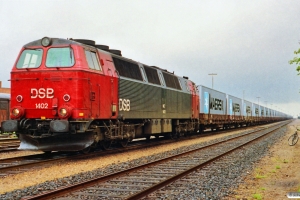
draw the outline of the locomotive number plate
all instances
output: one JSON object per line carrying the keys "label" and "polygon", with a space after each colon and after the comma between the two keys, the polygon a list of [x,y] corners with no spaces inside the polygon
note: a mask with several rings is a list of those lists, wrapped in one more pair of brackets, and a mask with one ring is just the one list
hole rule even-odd
{"label": "locomotive number plate", "polygon": [[35,104],[36,108],[37,109],[47,109],[48,107],[48,103],[37,103]]}

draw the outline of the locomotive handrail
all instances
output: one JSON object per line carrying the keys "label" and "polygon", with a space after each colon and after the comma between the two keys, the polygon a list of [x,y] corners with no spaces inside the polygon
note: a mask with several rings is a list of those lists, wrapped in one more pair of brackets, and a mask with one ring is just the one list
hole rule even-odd
{"label": "locomotive handrail", "polygon": [[[65,79],[74,80],[91,80],[88,78],[80,78],[66,77],[61,77],[61,79]],[[44,80],[56,80],[58,79],[54,79],[57,77],[53,78],[44,78]]]}
{"label": "locomotive handrail", "polygon": [[14,79],[10,79],[7,81],[17,80],[15,81],[24,80],[39,80],[39,78],[18,78]]}

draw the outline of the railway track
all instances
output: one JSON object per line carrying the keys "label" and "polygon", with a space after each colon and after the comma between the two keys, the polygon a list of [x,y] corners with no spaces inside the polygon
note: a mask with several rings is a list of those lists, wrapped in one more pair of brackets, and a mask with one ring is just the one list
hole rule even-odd
{"label": "railway track", "polygon": [[4,152],[17,150],[17,147],[18,149],[20,143],[19,139],[13,138],[1,138],[0,141],[0,152]]}
{"label": "railway track", "polygon": [[[21,173],[30,169],[36,169],[48,166],[52,164],[66,160],[86,159],[94,157],[97,157],[110,154],[114,154],[124,152],[140,149],[147,148],[164,144],[172,143],[173,144],[177,142],[172,139],[167,139],[161,138],[160,140],[154,139],[149,140],[151,141],[141,140],[135,141],[131,143],[125,148],[120,148],[116,147],[105,151],[97,150],[91,153],[83,155],[77,152],[71,153],[67,153],[55,152],[51,154],[37,154],[17,157],[2,159],[0,159],[0,177],[5,176],[11,174],[16,174]],[[177,141],[180,142],[184,140],[188,140],[194,138],[199,137],[199,135],[192,135],[189,137],[185,137]],[[201,135],[203,137],[209,136],[212,134],[210,131]],[[218,134],[222,134],[222,130],[213,133],[215,135]],[[262,127],[258,127],[253,130],[258,130],[262,129]],[[245,129],[246,130],[252,130],[253,128]],[[9,140],[14,142],[15,140]]]}
{"label": "railway track", "polygon": [[57,199],[138,199],[148,196],[154,199],[160,196],[155,196],[155,192],[159,191],[162,188],[198,170],[205,170],[207,166],[213,163],[217,163],[225,157],[229,155],[234,155],[234,152],[271,134],[287,124],[287,122],[278,124],[275,126],[243,134],[220,141],[186,152],[175,155],[138,166],[130,168],[87,181],[76,184],[63,187],[59,189],[44,193],[35,196],[22,198],[25,199],[50,199],[54,197]]}
{"label": "railway track", "polygon": [[94,152],[87,154],[82,154],[78,152],[70,152],[66,153],[60,152],[56,152],[49,154],[38,154],[23,156],[10,158],[0,159],[0,177],[5,176],[11,174],[16,174],[21,173],[30,169],[36,169],[48,166],[48,165],[55,164],[58,162],[69,160],[70,161],[78,159],[86,159],[94,157],[98,157],[104,155],[114,154],[137,149],[147,148],[158,145],[166,144],[172,142],[172,140],[165,140],[163,139],[159,141],[153,141],[155,140],[149,141],[136,141],[131,143],[128,147],[124,148],[120,148],[114,147],[108,150],[104,151],[98,149]]}

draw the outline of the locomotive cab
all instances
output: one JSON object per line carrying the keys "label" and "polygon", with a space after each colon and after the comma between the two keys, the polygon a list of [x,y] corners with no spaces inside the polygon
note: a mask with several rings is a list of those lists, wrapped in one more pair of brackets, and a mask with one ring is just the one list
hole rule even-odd
{"label": "locomotive cab", "polygon": [[[15,64],[11,72],[11,119],[2,123],[2,130],[8,132],[16,132],[20,139],[21,143],[19,149],[26,150],[59,151],[76,151],[84,149],[92,145],[95,141],[95,132],[89,128],[95,119],[112,119],[116,118],[116,108],[112,107],[117,105],[117,74],[108,72],[112,67],[109,63],[105,65],[106,55],[105,54],[100,58],[98,50],[92,45],[85,44],[72,40],[45,37],[27,44],[23,47]],[[112,105],[110,107],[102,105]]]}

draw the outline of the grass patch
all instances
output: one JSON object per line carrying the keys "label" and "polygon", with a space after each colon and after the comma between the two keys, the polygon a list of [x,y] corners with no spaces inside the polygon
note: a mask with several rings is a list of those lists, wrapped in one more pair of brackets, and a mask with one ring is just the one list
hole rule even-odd
{"label": "grass patch", "polygon": [[262,195],[260,194],[254,194],[251,196],[255,199],[262,200]]}
{"label": "grass patch", "polygon": [[280,169],[281,167],[277,165],[276,168],[276,169]]}
{"label": "grass patch", "polygon": [[283,163],[288,163],[288,160],[285,160],[284,158]]}
{"label": "grass patch", "polygon": [[263,191],[267,189],[263,187],[259,189]]}
{"label": "grass patch", "polygon": [[276,170],[273,170],[270,172],[275,173],[276,173]]}
{"label": "grass patch", "polygon": [[264,175],[260,175],[258,174],[254,177],[258,179],[266,178],[266,176]]}
{"label": "grass patch", "polygon": [[258,168],[255,169],[256,172],[255,175],[256,173],[255,178],[259,179],[266,178],[266,175],[263,174],[265,174],[263,170]]}

